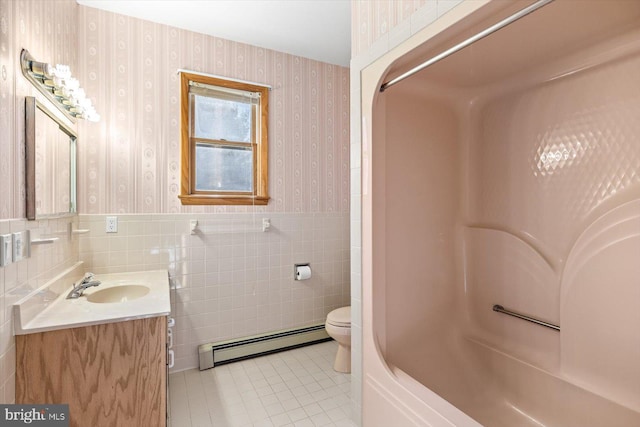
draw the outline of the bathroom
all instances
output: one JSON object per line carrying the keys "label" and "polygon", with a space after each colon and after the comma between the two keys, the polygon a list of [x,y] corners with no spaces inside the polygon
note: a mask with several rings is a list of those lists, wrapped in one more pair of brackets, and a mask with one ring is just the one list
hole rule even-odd
{"label": "bathroom", "polygon": [[[0,402],[15,403],[16,362],[13,305],[80,260],[98,276],[119,272],[164,269],[171,273],[174,365],[169,376],[170,400],[194,399],[191,406],[174,407],[174,425],[201,425],[208,416],[204,375],[246,379],[261,366],[258,358],[198,372],[198,345],[324,322],[331,309],[351,305],[351,368],[349,393],[341,381],[343,418],[325,418],[336,406],[255,425],[361,425],[368,426],[479,425],[638,425],[637,368],[615,369],[638,357],[637,333],[621,327],[621,336],[601,331],[596,323],[637,325],[637,282],[632,268],[613,259],[593,268],[618,268],[622,295],[603,307],[592,307],[593,295],[582,297],[594,316],[560,305],[558,277],[567,256],[537,240],[535,230],[562,232],[562,222],[541,224],[524,214],[519,215],[539,227],[517,233],[518,224],[506,228],[479,196],[470,206],[464,199],[471,176],[491,186],[510,179],[498,157],[486,153],[507,152],[489,114],[485,131],[497,137],[490,151],[471,143],[471,127],[456,128],[458,118],[467,114],[480,126],[484,117],[463,110],[470,88],[458,82],[447,60],[381,92],[380,85],[535,1],[425,0],[351,0],[351,59],[347,67],[267,50],[85,6],[70,0],[0,0],[0,236],[29,230],[33,241],[68,234],[69,238],[31,247],[30,257],[0,268],[0,297],[4,303],[0,323]],[[268,206],[184,207],[180,202],[179,68],[271,85],[270,197]],[[26,220],[23,97],[37,94],[20,73],[20,49],[27,48],[38,60],[70,64],[102,118],[96,123],[78,120],[78,214],[54,219]],[[625,163],[620,185],[607,187],[620,194],[587,217],[597,230],[577,242],[584,248],[620,223],[635,231],[638,165],[633,123],[629,123],[625,162],[611,156],[609,164]],[[577,319],[596,329],[607,344],[624,342],[612,364],[594,369],[594,358],[584,358],[584,334],[569,342],[557,332],[491,310],[498,304],[571,331],[581,331]],[[404,120],[407,134],[435,129],[433,122],[413,120],[416,113],[437,118],[439,145],[422,147],[433,175],[424,175],[424,164],[407,162],[384,141],[405,137],[393,123]],[[592,24],[615,41],[633,31],[634,2],[592,1]],[[493,298],[508,296],[507,272],[497,289],[482,290],[477,284],[492,278],[500,259],[482,255],[487,246],[500,253],[509,247],[517,277],[540,289],[531,296],[521,287],[510,304]],[[594,424],[566,410],[568,420],[542,399],[536,400],[533,390],[574,407],[588,406],[598,414],[584,411]],[[332,363],[336,347],[332,342],[295,350],[312,362]],[[414,198],[393,175],[401,163],[423,180]],[[459,280],[460,253],[469,253],[468,283],[447,287],[437,285]],[[461,389],[479,393],[479,400],[447,387],[447,378],[459,378],[458,371],[469,375]],[[554,2],[567,12],[576,2],[556,0],[520,22],[554,13]],[[293,281],[293,264],[310,263],[313,275],[308,281]],[[440,215],[424,220],[425,209],[406,208],[417,200],[425,207],[438,202]],[[558,167],[543,149],[532,166],[545,170]],[[253,425],[240,415],[212,425]],[[117,233],[105,233],[106,216],[117,218]],[[516,49],[510,51],[520,67],[531,66]],[[556,80],[572,75],[559,65],[554,69]],[[526,96],[510,107],[517,112],[528,107]],[[637,241],[630,241],[625,253],[639,256]],[[397,292],[387,292],[387,277],[396,277]],[[491,56],[495,69],[515,70]],[[483,189],[497,207],[505,200]],[[460,330],[473,336],[472,345],[459,338]],[[520,360],[537,372],[532,376],[518,364]],[[431,351],[428,341],[452,353]],[[424,86],[411,94],[412,81]],[[496,102],[491,111],[510,109]],[[601,424],[599,415],[617,422]],[[631,90],[624,102],[636,101]],[[422,277],[428,277],[428,286],[419,286]],[[578,187],[579,176],[566,185]],[[581,236],[573,229],[574,243]],[[380,146],[389,151],[381,158]]]}
{"label": "bathroom", "polygon": [[[1,403],[16,402],[16,349],[12,305],[78,261],[99,280],[102,275],[131,271],[168,270],[171,277],[171,316],[176,320],[173,329],[173,365],[169,376],[170,400],[195,399],[193,386],[182,395],[179,388],[187,372],[199,373],[198,345],[324,323],[329,311],[350,305],[349,219],[349,68],[177,28],[80,4],[74,0],[0,1],[1,60],[1,195],[0,235],[29,231],[32,243],[55,238],[52,243],[32,245],[30,257],[0,267],[2,298]],[[260,206],[182,206],[180,199],[180,68],[270,85],[269,204]],[[40,95],[20,72],[21,49],[26,49],[37,61],[68,64],[100,115],[100,121],[77,120],[78,191],[76,215],[27,221],[24,199],[25,96]],[[299,417],[304,405],[293,406],[293,395],[282,408],[298,411],[296,421],[329,418],[336,424],[349,418],[343,407],[350,408],[348,374],[335,373],[334,393],[336,405]],[[180,407],[173,413],[174,426],[199,425],[208,414],[180,413]],[[294,264],[309,264],[312,276],[309,280],[294,281]],[[319,357],[334,376],[331,361],[321,345],[317,355],[303,348],[311,363]],[[284,415],[285,409],[270,408],[256,421]],[[106,216],[115,217],[115,233],[106,233]],[[247,425],[231,415],[225,415],[229,425]],[[210,371],[234,372],[234,363]],[[65,237],[69,222],[74,232]]]}

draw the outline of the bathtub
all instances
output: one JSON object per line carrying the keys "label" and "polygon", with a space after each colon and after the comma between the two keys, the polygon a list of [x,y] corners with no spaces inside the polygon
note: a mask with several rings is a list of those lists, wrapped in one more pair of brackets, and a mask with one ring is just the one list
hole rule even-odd
{"label": "bathtub", "polygon": [[[466,1],[362,70],[362,338],[363,424],[367,426],[640,426],[640,93],[640,1],[580,1],[556,0],[385,90],[381,86],[414,67],[534,3],[530,1]],[[539,322],[533,322],[492,310],[496,305]]]}

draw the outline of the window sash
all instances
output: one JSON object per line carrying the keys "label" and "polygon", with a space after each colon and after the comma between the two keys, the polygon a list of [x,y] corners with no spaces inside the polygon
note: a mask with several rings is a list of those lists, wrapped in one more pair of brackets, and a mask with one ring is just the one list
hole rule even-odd
{"label": "window sash", "polygon": [[[268,88],[261,85],[180,71],[181,75],[181,143],[182,149],[180,199],[183,205],[266,205],[269,199],[268,192],[268,141],[267,137],[268,119]],[[208,145],[214,147],[233,147],[250,149],[252,154],[252,183],[253,187],[251,192],[237,191],[196,191],[195,171],[196,165],[195,151],[198,145]],[[193,104],[190,99],[192,92],[206,96],[211,94],[216,98],[251,104],[251,142],[219,140],[199,137],[194,137]]]}
{"label": "window sash", "polygon": [[[250,143],[210,140],[199,138],[191,138],[191,159],[193,159],[193,166],[191,169],[192,194],[211,195],[238,195],[247,196],[256,195],[257,189],[257,154],[258,146],[254,143]],[[198,190],[197,187],[198,187],[196,178],[197,168],[195,164],[196,154],[196,149],[198,145],[209,145],[213,147],[224,148],[231,148],[235,147],[240,148],[244,148],[250,150],[252,154],[252,182],[250,191],[207,190]]]}
{"label": "window sash", "polygon": [[[256,194],[257,176],[256,163],[257,165],[257,151],[256,136],[258,133],[256,116],[259,105],[260,97],[252,96],[253,93],[249,93],[245,96],[241,91],[231,89],[227,90],[213,90],[211,86],[204,87],[195,87],[190,83],[189,94],[190,112],[191,116],[190,121],[190,135],[191,157],[194,161],[191,170],[192,193],[203,195],[233,195],[250,196]],[[251,189],[247,191],[221,190],[206,190],[198,189],[200,186],[197,180],[198,170],[196,162],[196,149],[199,144],[205,144],[221,148],[230,147],[249,148],[252,154],[252,178]],[[199,137],[195,137],[196,111],[196,105],[195,98],[191,94],[196,94],[207,97],[245,103],[249,99],[252,105],[250,123],[250,142],[239,141],[210,139]]]}
{"label": "window sash", "polygon": [[[260,107],[259,101],[258,103],[251,103],[250,132],[249,142],[241,141],[224,140],[224,139],[219,141],[225,141],[243,143],[256,143],[256,139],[260,139],[259,132],[259,124],[257,120],[257,113]],[[196,136],[196,103],[195,96],[192,96],[191,90],[189,93],[189,111],[190,111],[189,138],[195,138]],[[210,95],[199,95],[214,99],[223,99],[216,96]],[[197,137],[201,139],[207,139],[209,138]],[[233,102],[239,102],[234,100],[233,100]]]}
{"label": "window sash", "polygon": [[251,188],[249,191],[233,190],[212,190],[198,189],[198,182],[196,178],[197,168],[195,164],[192,169],[193,194],[206,195],[226,195],[251,196],[255,194],[257,181],[256,172],[257,171],[256,167],[257,157],[256,152],[257,148],[257,144],[233,143],[225,143],[198,140],[194,142],[193,147],[192,157],[195,163],[196,157],[196,153],[198,146],[208,146],[218,148],[240,148],[245,150],[251,152]]}

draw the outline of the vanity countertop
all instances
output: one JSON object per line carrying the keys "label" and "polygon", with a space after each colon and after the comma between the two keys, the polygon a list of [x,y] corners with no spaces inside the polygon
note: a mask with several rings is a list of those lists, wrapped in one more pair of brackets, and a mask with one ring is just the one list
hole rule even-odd
{"label": "vanity countertop", "polygon": [[[63,279],[57,278],[34,293],[23,299],[14,305],[14,324],[15,334],[19,335],[124,321],[170,315],[170,289],[167,269],[148,271],[103,274],[96,274],[94,278],[102,283],[98,286],[86,289],[83,295],[76,299],[65,299],[72,288],[71,284],[78,280],[78,270],[73,276],[67,275]],[[135,299],[115,302],[90,302],[91,295],[105,290],[124,285],[136,285],[149,287],[148,293]],[[76,277],[70,281],[69,277]]]}

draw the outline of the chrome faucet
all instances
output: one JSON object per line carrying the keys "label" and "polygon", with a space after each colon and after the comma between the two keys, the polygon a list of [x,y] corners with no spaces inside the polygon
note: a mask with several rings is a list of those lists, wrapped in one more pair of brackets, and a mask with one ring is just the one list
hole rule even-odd
{"label": "chrome faucet", "polygon": [[97,286],[101,284],[101,282],[97,280],[93,281],[94,274],[88,272],[80,281],[75,284],[73,288],[67,296],[66,299],[76,299],[83,295],[83,291],[87,288]]}

